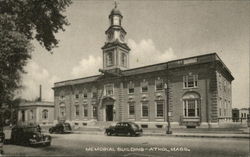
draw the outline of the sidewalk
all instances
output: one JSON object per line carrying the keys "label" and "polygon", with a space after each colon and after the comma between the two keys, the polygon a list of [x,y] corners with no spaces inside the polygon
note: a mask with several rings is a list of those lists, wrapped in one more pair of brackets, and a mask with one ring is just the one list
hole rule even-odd
{"label": "sidewalk", "polygon": [[[143,132],[143,136],[161,136],[180,137],[189,137],[208,138],[233,138],[250,139],[249,127],[244,130],[231,130],[233,131],[228,130],[224,130],[216,131],[216,129],[210,129],[212,130],[206,129],[208,130],[202,129],[173,129],[173,134],[166,134],[166,130],[162,129],[144,129]],[[84,128],[86,129],[76,130],[75,129],[74,133],[79,134],[93,134],[100,135],[105,133],[104,129],[97,128],[93,128],[89,129],[90,128]]]}

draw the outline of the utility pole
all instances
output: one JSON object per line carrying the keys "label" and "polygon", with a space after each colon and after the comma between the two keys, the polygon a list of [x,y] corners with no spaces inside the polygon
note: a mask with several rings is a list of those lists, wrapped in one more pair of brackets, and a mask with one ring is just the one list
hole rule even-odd
{"label": "utility pole", "polygon": [[168,124],[166,134],[172,134],[172,131],[169,129],[171,129],[170,122],[170,116],[169,101],[169,96],[168,89],[168,85],[169,84],[165,83],[164,87],[166,99],[166,103],[167,113],[167,122]]}

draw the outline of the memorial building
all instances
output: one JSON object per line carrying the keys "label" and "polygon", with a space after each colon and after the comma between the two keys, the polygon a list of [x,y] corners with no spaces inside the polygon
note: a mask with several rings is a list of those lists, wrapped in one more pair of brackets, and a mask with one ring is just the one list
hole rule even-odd
{"label": "memorial building", "polygon": [[[144,127],[154,127],[159,128],[166,127],[168,118],[169,118],[172,127],[185,127],[189,126],[204,127],[218,126],[222,122],[231,120],[232,116],[232,86],[231,84],[234,79],[230,71],[216,53],[214,53],[175,60],[157,64],[136,68],[129,68],[129,63],[130,49],[125,40],[126,32],[122,26],[122,21],[123,17],[116,5],[109,15],[110,26],[105,33],[107,39],[102,49],[103,65],[99,75],[58,82],[54,84],[55,121],[67,121],[76,126],[101,125],[121,121],[132,121],[137,123]],[[166,112],[169,107],[169,113]]]}

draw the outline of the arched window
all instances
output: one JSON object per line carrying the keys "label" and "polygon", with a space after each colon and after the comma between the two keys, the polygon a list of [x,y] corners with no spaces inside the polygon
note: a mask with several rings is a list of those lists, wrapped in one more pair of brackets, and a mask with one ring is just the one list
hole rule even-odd
{"label": "arched window", "polygon": [[193,92],[189,92],[185,94],[182,99],[183,99],[183,116],[186,117],[199,117],[200,115],[200,97],[198,93]]}
{"label": "arched window", "polygon": [[48,110],[46,109],[45,108],[42,112],[42,119],[48,119]]}

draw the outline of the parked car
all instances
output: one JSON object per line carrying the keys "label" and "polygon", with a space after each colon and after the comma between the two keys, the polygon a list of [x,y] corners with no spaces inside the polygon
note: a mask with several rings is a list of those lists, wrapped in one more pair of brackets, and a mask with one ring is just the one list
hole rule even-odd
{"label": "parked car", "polygon": [[49,133],[52,133],[50,134],[55,133],[62,133],[60,134],[65,133],[71,133],[72,131],[71,127],[69,123],[59,123],[49,129]]}
{"label": "parked car", "polygon": [[42,134],[40,129],[41,128],[35,125],[33,126],[17,126],[13,127],[11,133],[11,137],[10,142],[13,144],[30,145],[34,146],[35,145],[39,145],[50,146],[52,141],[51,136]]}
{"label": "parked car", "polygon": [[119,135],[121,134],[130,136],[134,136],[141,135],[143,132],[142,128],[139,127],[136,123],[130,122],[118,122],[115,126],[111,126],[108,128],[106,128],[105,132],[108,136],[115,135]]}

